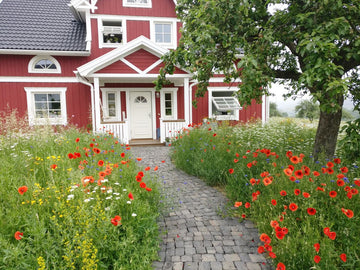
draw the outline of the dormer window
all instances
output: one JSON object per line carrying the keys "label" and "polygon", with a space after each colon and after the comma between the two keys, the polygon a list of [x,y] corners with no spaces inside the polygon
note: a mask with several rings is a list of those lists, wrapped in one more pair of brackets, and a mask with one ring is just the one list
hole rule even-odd
{"label": "dormer window", "polygon": [[61,70],[59,62],[54,58],[50,56],[34,56],[30,61],[28,67],[28,72],[31,73],[61,73]]}
{"label": "dormer window", "polygon": [[124,44],[125,40],[124,21],[120,19],[111,20],[111,19],[103,19],[99,21],[99,42],[100,48],[103,47],[116,47],[122,44]]}
{"label": "dormer window", "polygon": [[151,8],[152,6],[151,0],[123,0],[123,6],[126,7],[134,7],[147,8]]}

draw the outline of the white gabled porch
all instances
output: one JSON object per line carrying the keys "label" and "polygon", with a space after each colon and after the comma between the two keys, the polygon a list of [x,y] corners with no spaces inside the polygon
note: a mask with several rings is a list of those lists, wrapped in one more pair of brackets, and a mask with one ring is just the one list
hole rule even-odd
{"label": "white gabled porch", "polygon": [[[91,103],[93,132],[110,132],[123,143],[127,144],[131,141],[156,140],[164,144],[166,137],[172,138],[183,128],[189,125],[191,116],[190,85],[191,74],[182,71],[168,77],[172,85],[163,89],[159,92],[155,91],[153,82],[159,77],[157,71],[161,65],[162,61],[154,59],[154,55],[160,59],[168,50],[160,47],[145,37],[140,37],[97,58],[78,68],[76,72],[79,81],[91,87]],[[143,65],[145,57],[150,54],[148,66]],[[137,66],[136,56],[140,59],[143,66]],[[136,60],[131,63],[128,59]],[[124,70],[123,74],[118,72]]]}

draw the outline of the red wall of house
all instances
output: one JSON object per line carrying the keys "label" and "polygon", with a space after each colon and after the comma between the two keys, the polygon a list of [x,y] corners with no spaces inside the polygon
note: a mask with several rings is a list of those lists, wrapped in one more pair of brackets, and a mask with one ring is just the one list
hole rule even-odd
{"label": "red wall of house", "polygon": [[160,17],[176,17],[175,12],[175,5],[173,0],[152,0],[152,8],[143,8],[127,7],[123,7],[123,0],[101,0],[96,3],[98,8],[95,12],[95,14],[109,14],[113,15],[134,16],[143,16],[147,17],[151,16]]}
{"label": "red wall of house", "polygon": [[129,42],[134,39],[142,35],[150,39],[150,22],[148,21],[141,21],[131,20],[127,20],[127,42]]}
{"label": "red wall of house", "polygon": [[68,123],[81,127],[85,127],[91,123],[90,116],[90,94],[89,87],[87,86],[76,83],[4,83],[0,83],[0,111],[7,111],[7,107],[16,108],[20,116],[27,115],[27,104],[25,87],[67,87],[66,95],[67,115]]}

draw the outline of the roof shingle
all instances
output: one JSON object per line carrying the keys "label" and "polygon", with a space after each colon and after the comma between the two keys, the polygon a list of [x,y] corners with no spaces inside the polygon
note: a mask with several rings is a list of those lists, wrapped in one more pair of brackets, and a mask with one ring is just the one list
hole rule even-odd
{"label": "roof shingle", "polygon": [[86,51],[86,26],[83,22],[76,21],[68,5],[69,0],[3,0],[0,4],[0,49],[29,50],[73,51]]}

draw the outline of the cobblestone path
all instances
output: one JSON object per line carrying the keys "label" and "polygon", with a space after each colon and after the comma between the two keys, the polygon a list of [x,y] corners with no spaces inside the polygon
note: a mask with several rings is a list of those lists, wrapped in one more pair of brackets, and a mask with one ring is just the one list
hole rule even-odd
{"label": "cobblestone path", "polygon": [[256,270],[273,269],[263,255],[258,254],[259,238],[257,230],[249,220],[239,223],[237,219],[221,217],[221,208],[225,206],[226,200],[225,196],[214,188],[208,186],[201,180],[196,177],[187,174],[175,168],[169,157],[169,147],[159,146],[142,146],[140,147],[132,147],[131,151],[134,156],[143,158],[139,165],[154,167],[158,165],[159,169],[156,173],[163,184],[166,200],[170,201],[169,210],[159,221],[163,241],[159,254],[160,260],[153,263],[153,269],[158,270],[210,270],[233,269]]}

